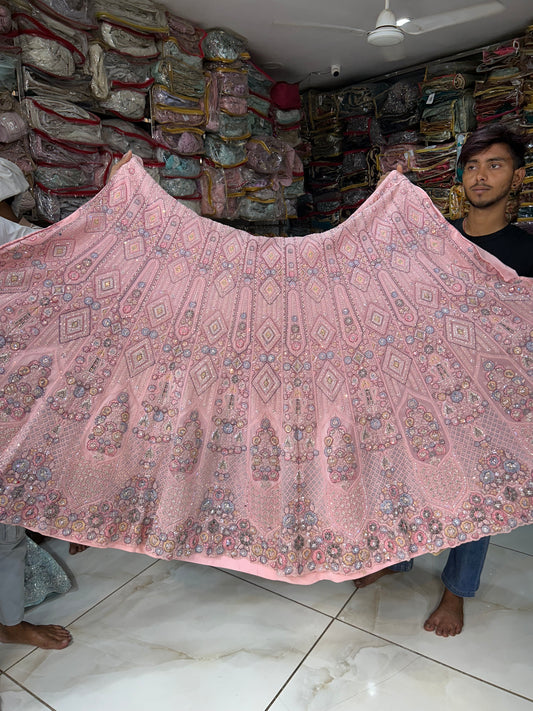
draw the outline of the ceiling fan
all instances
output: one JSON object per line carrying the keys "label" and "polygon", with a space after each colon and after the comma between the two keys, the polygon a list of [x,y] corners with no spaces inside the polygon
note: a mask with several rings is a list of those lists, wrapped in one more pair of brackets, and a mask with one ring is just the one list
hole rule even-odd
{"label": "ceiling fan", "polygon": [[386,48],[401,44],[404,40],[406,35],[418,35],[451,26],[455,26],[501,12],[506,8],[498,1],[486,2],[419,18],[409,18],[398,22],[394,14],[389,8],[389,0],[385,0],[385,7],[378,16],[375,28],[370,30],[346,26],[302,22],[296,23],[273,22],[277,25],[290,26],[304,28],[328,29],[352,32],[366,36],[368,44],[382,48]]}

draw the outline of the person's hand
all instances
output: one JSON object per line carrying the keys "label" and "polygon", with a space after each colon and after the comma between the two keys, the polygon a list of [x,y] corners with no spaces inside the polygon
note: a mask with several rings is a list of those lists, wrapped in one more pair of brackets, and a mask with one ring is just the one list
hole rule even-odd
{"label": "person's hand", "polygon": [[[380,186],[381,184],[389,174],[390,173],[385,173],[385,174],[381,176],[376,185],[376,188]],[[404,173],[402,165],[399,162],[396,166],[396,171],[403,175]]]}
{"label": "person's hand", "polygon": [[117,171],[131,159],[132,155],[132,151],[130,150],[125,154],[124,154],[120,160],[112,166],[108,176],[107,183],[113,178]]}

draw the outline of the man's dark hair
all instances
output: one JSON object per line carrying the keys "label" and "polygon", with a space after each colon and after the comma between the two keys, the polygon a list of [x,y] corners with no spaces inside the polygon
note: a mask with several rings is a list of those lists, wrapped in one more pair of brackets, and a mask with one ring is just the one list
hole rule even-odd
{"label": "man's dark hair", "polygon": [[524,158],[526,150],[525,142],[522,136],[513,131],[503,124],[495,123],[484,127],[473,132],[467,139],[462,147],[458,162],[461,169],[477,154],[484,151],[494,144],[501,143],[507,146],[513,158],[514,169],[524,166],[525,162]]}

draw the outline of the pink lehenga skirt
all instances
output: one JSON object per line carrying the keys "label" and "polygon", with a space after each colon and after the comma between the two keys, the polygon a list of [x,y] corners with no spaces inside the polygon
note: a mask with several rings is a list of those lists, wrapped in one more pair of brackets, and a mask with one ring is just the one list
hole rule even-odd
{"label": "pink lehenga skirt", "polygon": [[533,461],[532,369],[533,365],[532,283],[471,244],[447,224],[423,192],[395,173],[344,223],[331,231],[299,238],[259,238],[196,215],[164,192],[133,158],[97,196],[60,223],[0,248],[0,521],[91,546],[121,548],[160,557],[214,565],[296,583],[355,578],[405,559],[509,530],[532,521]]}

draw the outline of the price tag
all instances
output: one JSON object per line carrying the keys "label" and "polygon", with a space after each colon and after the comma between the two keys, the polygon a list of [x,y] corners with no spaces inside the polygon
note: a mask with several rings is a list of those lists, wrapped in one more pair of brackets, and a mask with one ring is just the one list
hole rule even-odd
{"label": "price tag", "polygon": [[433,103],[435,96],[435,92],[432,92],[428,97],[426,101],[426,104],[429,105]]}

